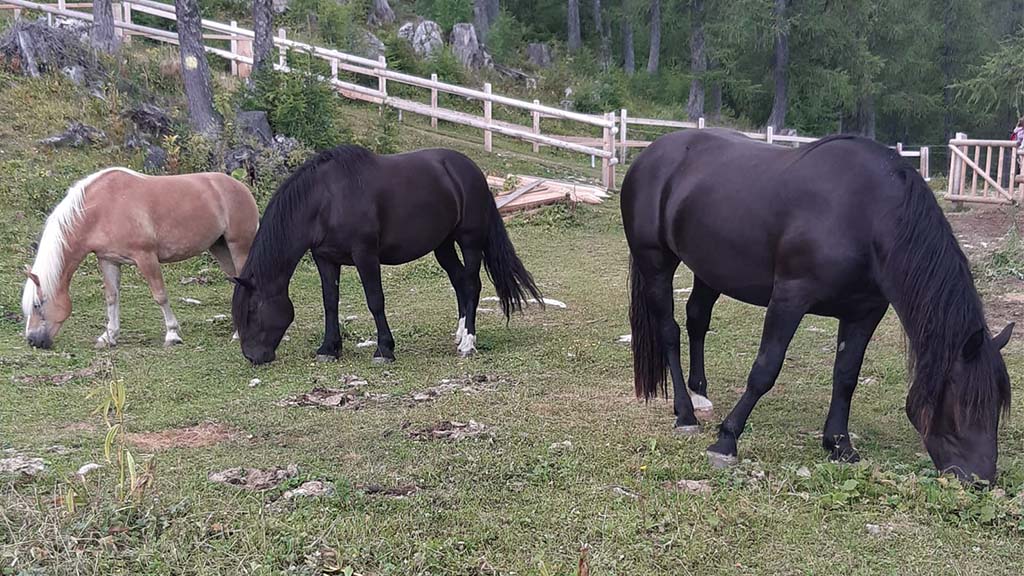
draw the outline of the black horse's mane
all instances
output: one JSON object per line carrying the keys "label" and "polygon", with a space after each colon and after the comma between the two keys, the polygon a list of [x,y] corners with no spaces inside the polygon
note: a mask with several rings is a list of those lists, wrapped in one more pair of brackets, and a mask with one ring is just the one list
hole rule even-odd
{"label": "black horse's mane", "polygon": [[908,366],[913,379],[907,402],[908,412],[925,433],[945,394],[953,394],[957,405],[957,424],[966,417],[967,421],[988,422],[993,414],[1008,410],[1010,399],[1009,377],[1000,356],[993,346],[981,346],[979,355],[962,364],[966,371],[954,380],[951,376],[953,365],[964,354],[965,344],[972,335],[981,334],[983,342],[989,340],[982,303],[975,288],[969,264],[931,190],[917,171],[900,159],[893,177],[905,184],[905,192],[900,209],[892,247],[883,271],[884,282],[890,290],[909,341]]}
{"label": "black horse's mane", "polygon": [[[358,185],[361,171],[377,158],[373,152],[358,146],[345,145],[320,152],[297,169],[280,185],[271,198],[261,220],[260,227],[252,245],[243,276],[247,278],[265,277],[291,271],[283,270],[287,248],[303,240],[297,233],[308,228],[311,222],[307,217],[304,222],[297,222],[294,216],[306,214],[306,210],[317,204],[315,195],[327,193],[323,183],[335,183],[339,180]],[[321,169],[329,166],[332,172],[329,178],[317,177]]]}

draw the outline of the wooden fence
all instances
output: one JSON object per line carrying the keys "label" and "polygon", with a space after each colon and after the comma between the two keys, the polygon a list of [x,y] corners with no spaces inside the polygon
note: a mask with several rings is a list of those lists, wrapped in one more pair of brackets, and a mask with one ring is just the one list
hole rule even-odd
{"label": "wooden fence", "polygon": [[966,134],[958,133],[955,138],[949,141],[950,159],[948,185],[946,197],[956,203],[971,202],[995,204],[1018,204],[1024,201],[1024,151],[1017,142],[998,140],[983,140],[969,139]]}

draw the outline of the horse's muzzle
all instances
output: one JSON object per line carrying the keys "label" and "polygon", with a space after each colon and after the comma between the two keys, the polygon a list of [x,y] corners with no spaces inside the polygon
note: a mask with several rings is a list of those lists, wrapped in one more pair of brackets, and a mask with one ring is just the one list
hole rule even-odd
{"label": "horse's muzzle", "polygon": [[52,340],[49,335],[44,332],[46,331],[38,331],[27,334],[27,341],[31,347],[48,350],[52,347]]}
{"label": "horse's muzzle", "polygon": [[252,356],[246,355],[246,358],[255,366],[263,365],[268,364],[274,361],[276,357],[276,353],[272,351],[268,353],[264,353]]}

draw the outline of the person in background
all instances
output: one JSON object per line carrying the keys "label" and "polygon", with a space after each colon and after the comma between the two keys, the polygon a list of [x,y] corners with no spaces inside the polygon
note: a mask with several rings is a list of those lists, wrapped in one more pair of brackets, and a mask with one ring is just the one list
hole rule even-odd
{"label": "person in background", "polygon": [[1011,140],[1014,141],[1019,148],[1024,148],[1024,117],[1021,117],[1016,126],[1013,130],[1011,134]]}

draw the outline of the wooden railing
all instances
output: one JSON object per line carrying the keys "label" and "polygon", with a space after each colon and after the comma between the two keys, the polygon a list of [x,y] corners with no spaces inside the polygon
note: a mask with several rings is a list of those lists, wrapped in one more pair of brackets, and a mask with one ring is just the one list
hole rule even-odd
{"label": "wooden railing", "polygon": [[969,139],[966,134],[958,133],[954,139],[949,141],[950,161],[948,184],[946,197],[956,203],[971,202],[998,204],[1018,204],[1024,201],[1024,149],[1020,148],[1018,142],[999,140],[987,140]]}
{"label": "wooden railing", "polygon": [[[599,115],[584,114],[495,94],[488,83],[478,90],[439,81],[435,75],[428,79],[388,69],[384,56],[374,60],[288,39],[284,28],[272,39],[279,56],[274,68],[289,72],[288,52],[297,51],[326,62],[331,70],[330,77],[321,77],[345,97],[429,117],[434,127],[439,120],[483,130],[484,150],[491,151],[493,147],[493,133],[533,143],[535,149],[542,144],[602,159],[602,184],[608,189],[615,186],[615,133],[617,129],[614,113]],[[152,0],[132,0],[115,6],[115,26],[126,40],[138,36],[173,44],[178,42],[177,33],[133,23],[133,13],[142,13],[176,22],[175,6]],[[202,28],[217,35],[203,34],[206,40],[231,40],[229,49],[205,45],[206,52],[230,61],[232,73],[245,76],[253,63],[251,45],[255,32],[238,26],[202,19]],[[551,118],[582,125],[582,129],[597,129],[601,134],[584,145],[571,137],[541,133],[541,118]],[[6,4],[21,9],[37,10],[48,14],[89,21],[93,19],[90,13],[69,10],[67,4],[45,4],[24,0],[1,0]],[[438,93],[450,94],[482,103],[482,116],[439,106]],[[429,104],[398,97],[388,92],[388,81],[429,91]],[[528,112],[532,119],[531,127],[494,119],[494,105]],[[341,72],[371,80],[369,86],[338,78]]]}

